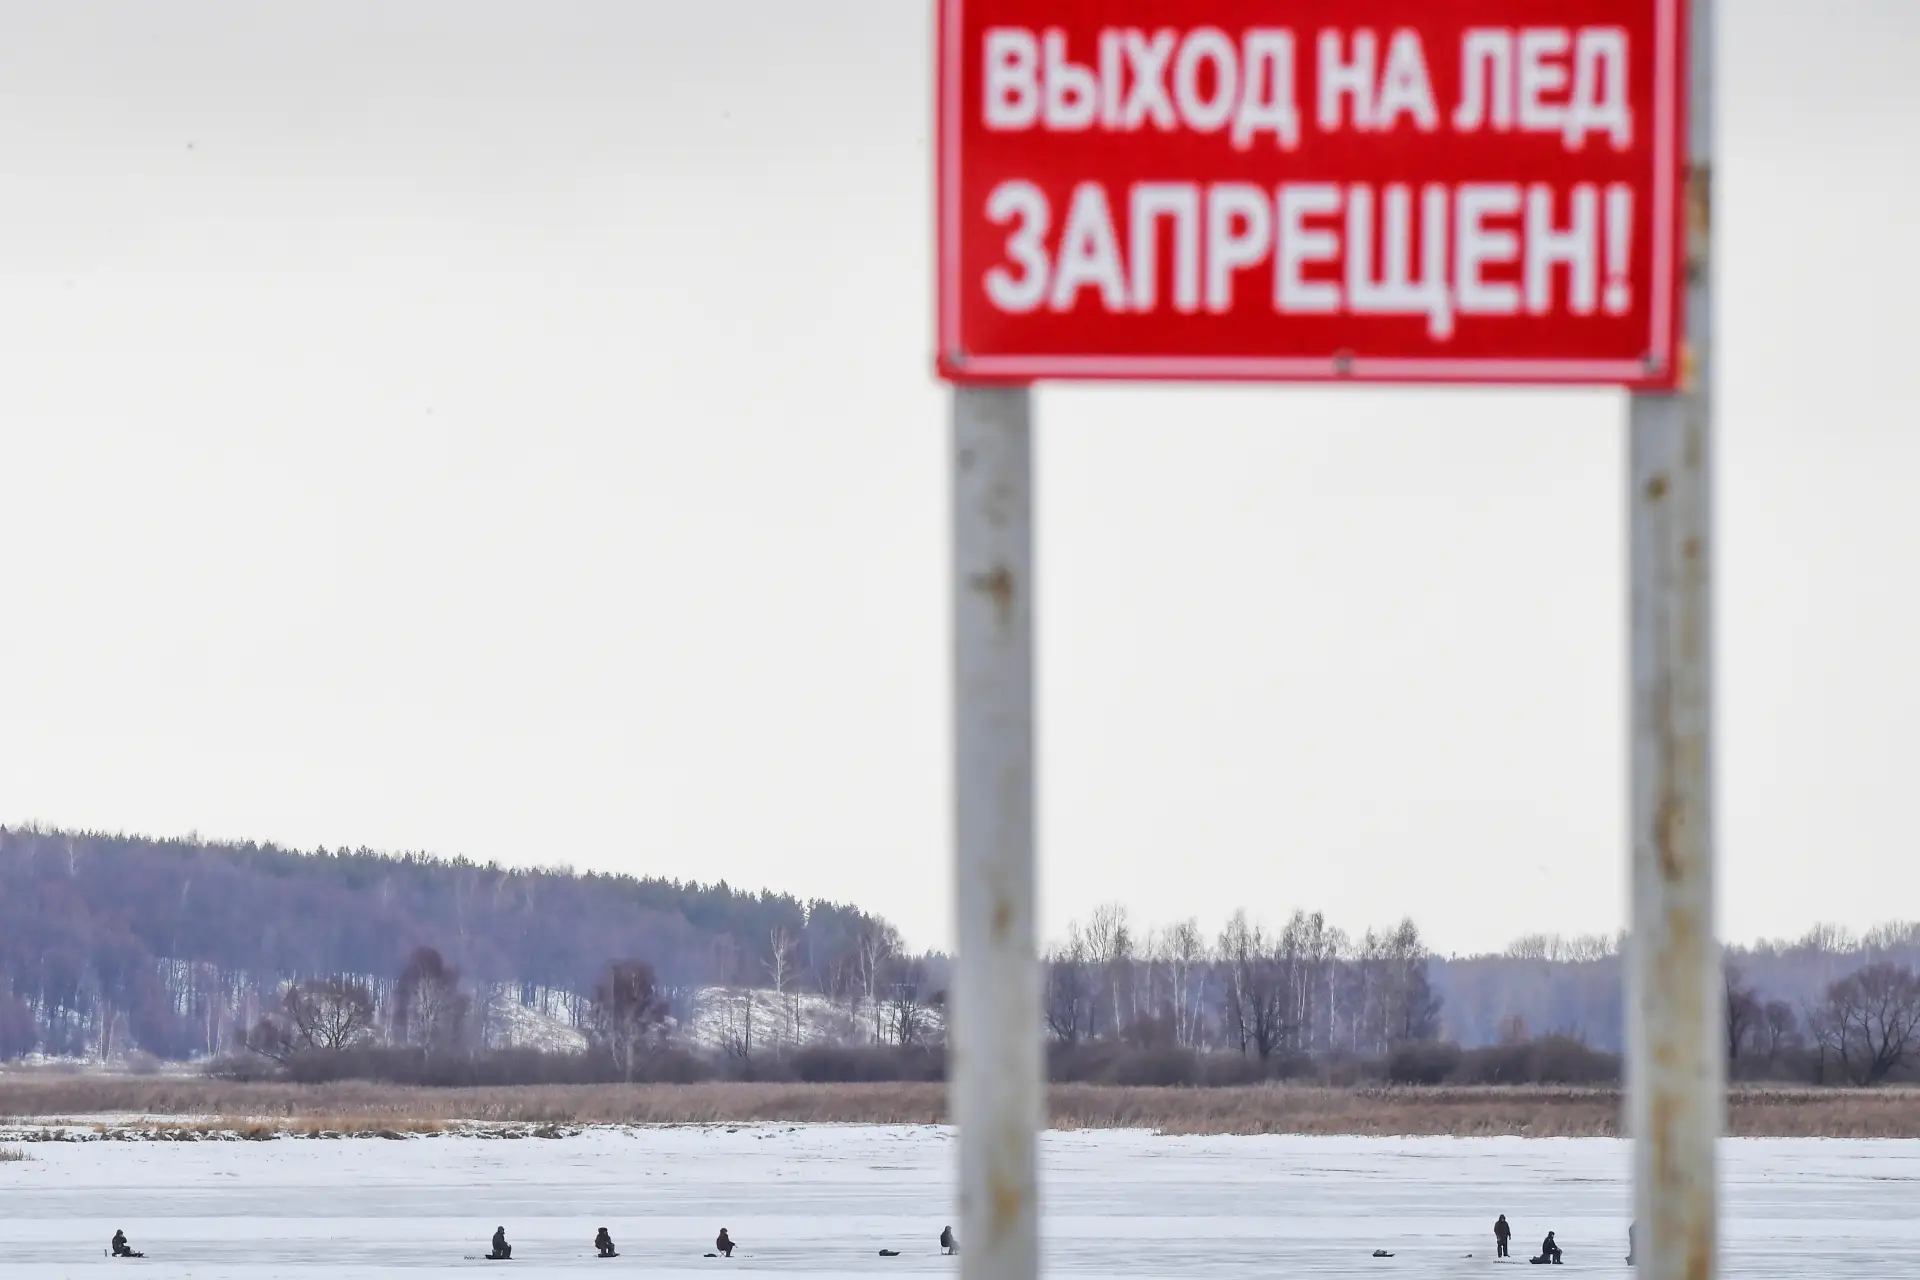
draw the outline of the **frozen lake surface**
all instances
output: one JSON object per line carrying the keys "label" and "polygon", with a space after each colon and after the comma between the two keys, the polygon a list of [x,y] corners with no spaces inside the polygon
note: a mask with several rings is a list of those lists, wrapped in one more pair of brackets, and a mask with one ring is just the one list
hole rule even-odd
{"label": "frozen lake surface", "polygon": [[[690,1276],[726,1271],[831,1276],[956,1273],[934,1242],[952,1212],[953,1134],[942,1128],[732,1127],[592,1131],[563,1139],[284,1140],[265,1142],[107,1142],[34,1144],[32,1162],[0,1164],[0,1276],[22,1280],[137,1270],[150,1277],[365,1277],[494,1265],[477,1260],[497,1224],[515,1246],[514,1277],[581,1272]],[[1627,1145],[1614,1140],[1233,1138],[1158,1137],[1140,1132],[1049,1133],[1044,1141],[1043,1234],[1047,1275],[1143,1277],[1468,1276],[1524,1261],[1554,1229],[1570,1271],[1631,1274],[1623,1262],[1628,1210]],[[1741,1140],[1723,1146],[1725,1277],[1801,1277],[1857,1268],[1920,1276],[1920,1142]],[[1512,1263],[1495,1263],[1489,1224],[1503,1211],[1514,1227]],[[116,1226],[150,1256],[141,1262],[110,1262],[102,1254]],[[722,1225],[741,1246],[731,1262],[701,1258]],[[598,1226],[609,1226],[623,1256],[597,1261],[589,1243]]]}

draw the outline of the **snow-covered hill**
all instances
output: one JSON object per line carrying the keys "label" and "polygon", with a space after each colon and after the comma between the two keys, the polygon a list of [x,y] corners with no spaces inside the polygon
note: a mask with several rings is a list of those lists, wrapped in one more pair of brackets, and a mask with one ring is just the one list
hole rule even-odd
{"label": "snow-covered hill", "polygon": [[543,1013],[540,1008],[523,1003],[502,988],[494,993],[488,1004],[485,1036],[488,1046],[494,1048],[529,1048],[547,1052],[579,1052],[587,1047],[587,1036],[573,1025],[570,1017],[555,1015],[572,1013],[570,1005],[557,1008],[555,1014]]}
{"label": "snow-covered hill", "polygon": [[[877,1007],[863,1003],[857,1010],[813,993],[779,993],[772,990],[713,986],[694,991],[689,1016],[668,1020],[667,1040],[697,1052],[743,1055],[820,1045],[898,1044],[902,1010],[883,1002]],[[469,1028],[488,1049],[520,1048],[555,1053],[581,1052],[589,1046],[590,1005],[568,992],[536,991],[529,1003],[517,985],[503,985],[476,992]],[[64,1058],[33,1054],[22,1063],[36,1068],[150,1074],[196,1071],[195,1063],[162,1063],[144,1054],[118,1054],[105,1064],[96,1057]],[[913,1042],[935,1045],[945,1039],[944,1011],[939,1008],[915,1008]],[[247,1014],[236,1010],[234,1025],[244,1025]],[[269,989],[268,1000],[277,999],[278,991]]]}

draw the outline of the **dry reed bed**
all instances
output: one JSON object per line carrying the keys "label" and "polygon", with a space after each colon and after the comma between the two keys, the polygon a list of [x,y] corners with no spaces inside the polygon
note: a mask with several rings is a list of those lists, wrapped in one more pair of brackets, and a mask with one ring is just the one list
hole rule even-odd
{"label": "dry reed bed", "polygon": [[[946,1089],[938,1084],[744,1084],[541,1086],[427,1090],[361,1081],[313,1086],[181,1078],[0,1076],[0,1118],[82,1117],[110,1113],[143,1117],[142,1127],[211,1130],[247,1126],[287,1133],[433,1133],[467,1122],[537,1126],[754,1123],[930,1124],[947,1120]],[[1336,1089],[1286,1085],[1189,1090],[1061,1084],[1050,1089],[1051,1123],[1059,1129],[1146,1128],[1173,1134],[1209,1134],[1614,1136],[1621,1132],[1618,1090],[1539,1087]],[[1735,1089],[1729,1096],[1728,1133],[1756,1137],[1920,1138],[1920,1090]]]}

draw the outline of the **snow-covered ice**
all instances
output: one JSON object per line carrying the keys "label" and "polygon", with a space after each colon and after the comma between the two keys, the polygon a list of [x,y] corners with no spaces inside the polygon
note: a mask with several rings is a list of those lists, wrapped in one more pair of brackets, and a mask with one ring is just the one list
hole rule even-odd
{"label": "snow-covered ice", "polygon": [[[952,1212],[953,1135],[945,1128],[766,1126],[593,1130],[567,1138],[34,1143],[29,1163],[0,1163],[0,1276],[38,1280],[136,1268],[150,1278],[372,1277],[435,1267],[477,1268],[494,1226],[504,1225],[515,1248],[513,1277],[580,1270],[686,1277],[728,1271],[836,1276],[955,1273],[957,1259],[939,1257],[935,1239]],[[1626,1275],[1627,1146],[1614,1140],[1189,1138],[1111,1131],[1049,1134],[1044,1138],[1043,1231],[1047,1275],[1170,1277],[1472,1276],[1495,1266],[1490,1221],[1503,1211],[1515,1228],[1512,1265],[1522,1265],[1551,1227],[1572,1270]],[[1869,1268],[1920,1277],[1920,1142],[1740,1140],[1724,1145],[1725,1277],[1761,1280]],[[116,1226],[150,1255],[141,1262],[110,1262],[102,1254]],[[701,1258],[722,1225],[741,1246],[731,1262]],[[589,1243],[597,1226],[609,1226],[623,1256],[597,1261]]]}

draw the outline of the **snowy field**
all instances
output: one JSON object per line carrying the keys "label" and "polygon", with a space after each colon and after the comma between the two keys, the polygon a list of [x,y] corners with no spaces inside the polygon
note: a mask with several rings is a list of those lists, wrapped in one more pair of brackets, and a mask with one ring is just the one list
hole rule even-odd
{"label": "snowy field", "polygon": [[[940,1257],[935,1242],[951,1212],[953,1135],[942,1128],[736,1127],[590,1131],[567,1139],[37,1143],[26,1163],[0,1163],[0,1277],[35,1280],[133,1270],[152,1277],[364,1277],[495,1266],[478,1260],[495,1225],[504,1225],[515,1248],[514,1276],[584,1271],[691,1277],[726,1271],[824,1276],[955,1273],[957,1260]],[[1566,1252],[1566,1271],[1626,1274],[1627,1148],[1614,1140],[1173,1138],[1128,1131],[1047,1135],[1043,1225],[1047,1275],[1164,1277],[1469,1276],[1524,1262],[1550,1227]],[[1725,1144],[1726,1277],[1800,1277],[1859,1269],[1920,1276],[1920,1142],[1742,1140]],[[1499,1211],[1514,1225],[1513,1262],[1495,1263],[1488,1228]],[[116,1226],[149,1258],[116,1264],[102,1256]],[[730,1263],[701,1257],[722,1225],[741,1246]],[[597,1226],[609,1226],[623,1256],[596,1261],[589,1243]]]}

